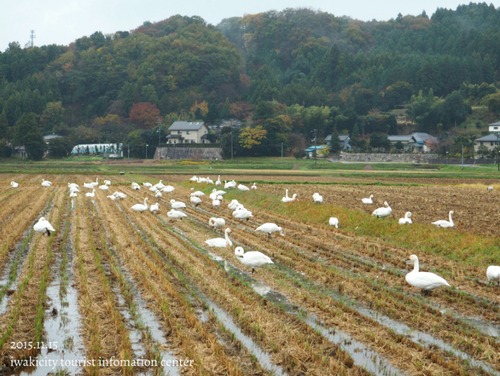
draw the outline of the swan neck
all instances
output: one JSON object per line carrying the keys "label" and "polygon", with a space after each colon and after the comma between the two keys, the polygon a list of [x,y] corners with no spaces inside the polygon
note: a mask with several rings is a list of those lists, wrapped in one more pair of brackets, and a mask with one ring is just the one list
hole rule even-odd
{"label": "swan neck", "polygon": [[418,259],[414,261],[414,265],[413,272],[419,272],[419,263]]}

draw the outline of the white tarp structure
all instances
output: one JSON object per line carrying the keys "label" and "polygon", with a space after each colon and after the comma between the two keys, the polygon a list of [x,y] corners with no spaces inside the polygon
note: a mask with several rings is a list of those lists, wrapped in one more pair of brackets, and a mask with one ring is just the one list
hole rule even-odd
{"label": "white tarp structure", "polygon": [[97,144],[79,144],[74,146],[71,152],[71,155],[101,155],[101,154],[110,158],[123,158],[123,153],[122,148],[123,144],[111,143],[99,143]]}

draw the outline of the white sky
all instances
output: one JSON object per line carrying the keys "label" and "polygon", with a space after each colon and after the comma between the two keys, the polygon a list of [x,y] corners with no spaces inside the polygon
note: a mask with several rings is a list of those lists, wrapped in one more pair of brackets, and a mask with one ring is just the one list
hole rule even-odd
{"label": "white sky", "polygon": [[[29,42],[31,30],[35,32],[34,44],[38,46],[52,44],[67,45],[79,38],[90,35],[97,31],[107,34],[112,34],[117,31],[129,31],[135,29],[146,21],[155,22],[166,19],[173,15],[200,16],[208,23],[215,25],[225,18],[236,17],[273,10],[280,11],[287,8],[308,8],[325,12],[338,16],[346,16],[364,21],[375,20],[383,21],[395,18],[399,12],[403,15],[418,15],[425,11],[430,18],[437,8],[456,9],[458,5],[469,4],[470,0],[428,0],[412,1],[390,0],[381,1],[371,0],[354,0],[346,1],[322,0],[112,0],[3,0],[0,15],[0,51],[4,52],[10,42],[19,42],[22,48]],[[484,1],[499,8],[500,0]]]}

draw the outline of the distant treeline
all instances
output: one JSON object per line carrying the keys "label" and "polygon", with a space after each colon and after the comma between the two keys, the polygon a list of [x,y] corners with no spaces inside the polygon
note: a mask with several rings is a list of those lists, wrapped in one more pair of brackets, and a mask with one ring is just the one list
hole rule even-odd
{"label": "distant treeline", "polygon": [[98,32],[78,39],[67,47],[54,45],[24,48],[13,42],[0,56],[0,154],[7,155],[12,145],[26,145],[29,156],[36,159],[44,155],[45,145],[39,141],[44,134],[56,133],[64,137],[54,139],[52,156],[68,154],[74,144],[107,142],[128,144],[132,153],[140,155],[145,143],[154,146],[165,141],[167,127],[175,120],[202,120],[209,124],[217,124],[224,119],[237,119],[243,123],[242,128],[210,135],[212,140],[226,145],[231,137],[234,152],[240,155],[280,155],[283,144],[287,153],[297,152],[310,142],[314,131],[318,142],[328,134],[350,133],[354,148],[361,150],[377,146],[380,135],[416,131],[423,131],[439,136],[450,150],[456,144],[468,143],[486,129],[488,122],[496,121],[500,113],[500,47],[500,10],[485,3],[470,3],[454,10],[438,9],[433,15],[400,16],[385,22],[365,22],[307,9],[288,9],[226,19],[216,26],[209,25],[199,17],[174,16],[157,23],[146,22],[133,31],[119,31],[109,36]]}

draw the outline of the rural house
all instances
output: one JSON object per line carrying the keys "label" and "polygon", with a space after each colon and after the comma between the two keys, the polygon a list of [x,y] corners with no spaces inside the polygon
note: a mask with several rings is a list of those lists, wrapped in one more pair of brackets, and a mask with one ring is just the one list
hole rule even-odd
{"label": "rural house", "polygon": [[476,155],[479,154],[479,151],[481,147],[485,150],[489,151],[493,151],[496,147],[498,141],[497,136],[496,134],[490,133],[490,134],[483,136],[474,140],[474,150]]}
{"label": "rural house", "polygon": [[435,149],[438,143],[437,138],[433,136],[423,132],[415,132],[409,135],[389,135],[388,138],[389,141],[394,148],[399,142],[402,146],[404,151],[412,151],[415,153],[426,153],[430,152]]}
{"label": "rural house", "polygon": [[209,131],[207,126],[202,122],[175,121],[168,129],[170,134],[166,137],[167,141],[167,144],[194,143],[210,143],[207,137]]}

